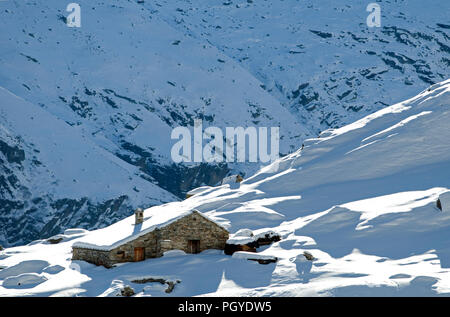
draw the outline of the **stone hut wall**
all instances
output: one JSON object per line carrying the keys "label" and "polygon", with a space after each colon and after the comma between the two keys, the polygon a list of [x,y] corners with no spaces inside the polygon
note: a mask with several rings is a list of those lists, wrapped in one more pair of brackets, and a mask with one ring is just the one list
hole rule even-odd
{"label": "stone hut wall", "polygon": [[102,265],[106,267],[111,267],[113,263],[110,258],[109,256],[109,252],[107,251],[96,250],[90,249],[80,248],[74,247],[73,249],[73,253],[72,260],[81,260],[98,265]]}
{"label": "stone hut wall", "polygon": [[159,241],[164,240],[164,242],[161,248],[159,248],[159,256],[162,256],[165,251],[177,249],[190,253],[188,242],[190,240],[200,240],[200,252],[209,249],[218,249],[223,250],[230,234],[224,229],[213,222],[207,219],[198,213],[195,212],[161,229],[159,233],[160,238]]}
{"label": "stone hut wall", "polygon": [[130,262],[134,261],[134,252],[135,248],[143,247],[145,251],[145,258],[153,258],[158,256],[158,234],[157,229],[141,236],[136,239],[126,243],[110,251],[110,258],[117,263],[124,262]]}

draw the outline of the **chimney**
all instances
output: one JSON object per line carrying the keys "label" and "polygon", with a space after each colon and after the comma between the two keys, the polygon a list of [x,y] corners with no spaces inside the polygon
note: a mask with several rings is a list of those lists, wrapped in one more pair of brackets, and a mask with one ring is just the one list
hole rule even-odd
{"label": "chimney", "polygon": [[142,223],[144,218],[144,212],[141,208],[137,208],[135,211],[135,223],[136,225]]}

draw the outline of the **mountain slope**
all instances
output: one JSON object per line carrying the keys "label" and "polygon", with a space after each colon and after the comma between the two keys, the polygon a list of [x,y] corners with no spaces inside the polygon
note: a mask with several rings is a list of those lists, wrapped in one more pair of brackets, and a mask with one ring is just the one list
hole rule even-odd
{"label": "mountain slope", "polygon": [[264,1],[207,1],[162,0],[155,2],[147,2],[143,5],[152,9],[173,27],[193,37],[206,40],[228,56],[237,61],[263,84],[263,88],[278,99],[283,106],[296,116],[303,125],[315,133],[328,129],[342,126],[386,106],[407,98],[417,92],[417,87],[424,88],[434,83],[447,79],[450,60],[449,34],[450,22],[447,14],[450,5],[444,1],[438,1],[425,5],[420,0],[382,1],[377,2],[381,9],[381,28],[369,28],[366,24],[368,2],[360,0],[342,3],[330,0],[320,2],[307,0],[289,0],[280,2]]}
{"label": "mountain slope", "polygon": [[[279,102],[259,87],[260,83],[239,66],[212,46],[185,36],[172,28],[135,2],[125,1],[81,1],[82,13],[82,28],[67,28],[64,20],[67,13],[59,0],[42,2],[9,1],[0,3],[1,29],[9,31],[0,33],[0,86],[32,104],[28,108],[36,108],[34,120],[44,125],[49,115],[65,124],[49,125],[54,134],[68,135],[70,130],[109,155],[109,159],[120,165],[127,166],[129,177],[134,180],[138,174],[142,178],[135,184],[121,187],[122,192],[107,204],[122,204],[121,196],[136,197],[135,187],[141,187],[139,199],[127,202],[129,208],[176,200],[195,185],[218,183],[233,166],[221,165],[175,165],[170,156],[171,146],[176,142],[170,138],[172,129],[177,126],[190,126],[195,118],[203,118],[203,126],[280,126],[283,137],[279,150],[288,154],[300,141],[300,136],[309,134]],[[30,173],[41,179],[42,188],[18,185],[12,191],[9,184],[2,184],[1,198],[7,201],[1,208],[2,227],[7,228],[0,240],[1,245],[19,244],[60,232],[71,226],[81,226],[92,229],[100,225],[106,225],[125,215],[122,211],[109,214],[107,207],[86,206],[83,201],[73,201],[73,196],[93,202],[97,198],[89,194],[78,196],[83,187],[90,188],[97,182],[112,184],[106,176],[104,180],[96,179],[97,173],[85,174],[83,170],[96,165],[85,159],[72,166],[74,174],[87,175],[83,183],[72,192],[61,186],[53,186],[52,174],[61,182],[72,182],[73,176],[67,174],[64,168],[56,170],[39,168],[34,164],[29,165]],[[61,221],[55,226],[52,208],[30,202],[29,197],[42,197],[44,189],[52,188],[61,201],[57,209],[67,217],[79,218],[76,222]],[[24,221],[20,231],[10,224],[18,219],[12,216],[24,214],[28,208],[39,208],[39,217]],[[4,166],[3,177],[21,178],[23,172],[18,165]],[[7,115],[15,103],[5,99],[0,101],[5,116],[1,126],[12,125]],[[42,153],[52,153],[51,143],[41,143],[33,148]],[[32,136],[13,131],[13,138],[20,138],[26,143],[32,143]],[[106,165],[103,176],[116,173],[116,164]],[[49,167],[58,157],[45,157],[39,161]],[[256,164],[241,165],[240,171],[255,170]],[[63,199],[70,200],[70,207],[64,207]],[[62,150],[58,155],[68,156]],[[69,143],[62,138],[58,142]],[[35,130],[36,138],[41,131]],[[150,184],[141,184],[142,179]]]}
{"label": "mountain slope", "polygon": [[[69,262],[72,243],[80,238],[67,235],[61,244],[51,245],[38,241],[28,246],[6,249],[1,256],[0,265],[5,267],[0,293],[8,295],[68,295],[115,296],[126,283],[132,285],[140,295],[166,295],[161,288],[133,283],[135,279],[146,277],[163,277],[167,280],[180,280],[171,296],[196,295],[316,296],[369,295],[450,295],[450,249],[445,238],[450,226],[449,202],[450,184],[450,126],[450,80],[432,86],[415,97],[386,108],[342,128],[323,132],[319,138],[306,140],[304,148],[277,161],[236,186],[224,185],[205,190],[184,201],[170,203],[163,207],[178,210],[195,208],[228,227],[232,234],[245,227],[259,233],[270,230],[281,234],[281,241],[259,248],[261,255],[278,257],[278,262],[264,265],[237,257],[229,257],[218,251],[207,251],[197,255],[170,255],[137,263],[128,263],[109,270],[96,267],[81,261]],[[18,272],[24,272],[22,261],[36,267],[26,272],[40,277],[40,282],[21,290],[14,285]],[[44,267],[59,264],[63,269],[59,274],[48,274]],[[304,255],[305,250],[315,259],[309,262]],[[49,262],[45,256],[51,252],[55,259]],[[441,198],[441,211],[437,206],[437,199]],[[70,270],[75,264],[78,270]]]}
{"label": "mountain slope", "polygon": [[[252,174],[261,166],[257,163],[205,164],[174,164],[170,156],[170,148],[176,142],[169,137],[175,126],[192,126],[194,118],[203,118],[203,127],[214,126],[221,128],[241,126],[280,127],[280,154],[288,154],[300,147],[304,139],[316,136],[325,129],[340,127],[414,94],[430,84],[449,77],[449,22],[446,13],[447,1],[424,5],[419,1],[380,2],[382,9],[382,28],[369,29],[366,25],[365,1],[355,1],[350,4],[338,4],[330,0],[319,3],[311,1],[170,1],[142,2],[121,0],[103,1],[80,1],[82,28],[68,28],[65,23],[68,13],[64,4],[56,0],[26,2],[10,0],[0,2],[0,71],[0,86],[33,105],[63,122],[93,144],[135,168],[130,170],[130,178],[137,173],[148,182],[182,199],[188,190],[198,186],[216,184],[229,173]],[[0,244],[9,245],[47,236],[75,224],[54,226],[50,210],[38,220],[0,239]],[[3,204],[1,226],[10,228],[10,215],[25,213],[24,205],[28,203],[28,191],[17,185],[12,203]],[[22,172],[18,165],[8,165],[2,174],[3,178],[21,178]],[[45,188],[52,187],[48,171],[30,166],[36,178],[45,180]],[[139,200],[146,206],[165,199],[157,195]],[[80,210],[81,203],[72,203],[67,213],[75,213]],[[132,197],[135,192],[132,185],[120,194]],[[0,199],[11,200],[5,184]],[[99,215],[98,226],[111,223]],[[53,148],[37,148],[34,150],[50,153]],[[65,173],[52,171],[62,181]],[[9,106],[0,101],[0,108],[7,110]],[[31,196],[41,196],[40,192],[30,191]],[[26,144],[32,142],[18,134]],[[2,138],[2,143],[15,144]],[[114,164],[111,170],[106,174],[114,174]],[[52,164],[41,159],[44,165]],[[12,151],[4,144],[5,151]]]}

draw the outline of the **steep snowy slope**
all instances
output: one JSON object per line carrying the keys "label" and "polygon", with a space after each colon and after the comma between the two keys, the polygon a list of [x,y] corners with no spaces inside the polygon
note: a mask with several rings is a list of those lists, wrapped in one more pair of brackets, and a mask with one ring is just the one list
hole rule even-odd
{"label": "steep snowy slope", "polygon": [[29,103],[0,87],[0,166],[0,242],[4,245],[23,243],[42,237],[48,237],[63,231],[68,227],[76,227],[94,228],[115,222],[129,215],[133,205],[154,205],[176,200],[175,196],[142,178],[142,173],[135,167],[123,161],[97,145],[83,135],[81,129],[67,125],[64,121],[58,119],[39,107]]}
{"label": "steep snowy slope", "polygon": [[[182,211],[191,208],[196,208],[228,227],[231,233],[243,228],[262,231],[271,230],[281,234],[281,241],[258,249],[261,255],[279,258],[277,262],[265,265],[245,260],[245,255],[230,257],[218,251],[207,251],[197,255],[183,255],[178,253],[138,263],[128,263],[109,270],[78,261],[72,263],[69,259],[72,243],[86,237],[66,235],[64,241],[56,245],[49,245],[38,241],[28,246],[7,249],[1,254],[0,295],[62,295],[115,296],[125,284],[129,284],[141,295],[167,295],[164,290],[152,284],[146,285],[134,283],[136,279],[161,277],[171,281],[180,280],[171,295],[246,295],[289,296],[312,295],[450,295],[450,249],[446,234],[450,229],[450,215],[446,206],[440,210],[437,206],[438,197],[445,203],[450,189],[450,80],[432,86],[415,97],[384,109],[342,128],[323,132],[319,138],[307,140],[303,149],[283,158],[242,182],[239,187],[230,188],[229,184],[211,188],[183,201],[170,203],[164,207]],[[17,286],[17,281],[30,279],[29,285]],[[314,260],[310,262],[304,255],[305,251],[309,253]],[[58,274],[53,272],[56,265],[60,265]]]}

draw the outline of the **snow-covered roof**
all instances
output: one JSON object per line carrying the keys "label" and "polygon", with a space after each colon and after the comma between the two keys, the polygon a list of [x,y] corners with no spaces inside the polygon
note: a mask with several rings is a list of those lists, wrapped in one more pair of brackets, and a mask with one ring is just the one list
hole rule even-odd
{"label": "snow-covered roof", "polygon": [[144,221],[135,226],[135,215],[131,216],[112,225],[105,228],[93,231],[72,245],[74,247],[108,251],[135,239],[158,228],[162,228],[182,218],[195,212],[226,230],[225,228],[210,218],[196,210],[182,205],[166,204],[144,210]]}

